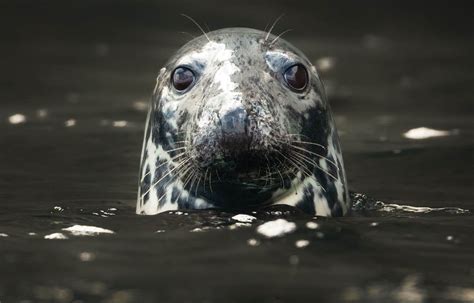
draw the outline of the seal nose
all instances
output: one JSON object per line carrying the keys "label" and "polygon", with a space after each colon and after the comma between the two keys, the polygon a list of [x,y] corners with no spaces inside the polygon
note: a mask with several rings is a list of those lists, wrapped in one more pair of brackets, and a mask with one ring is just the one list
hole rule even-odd
{"label": "seal nose", "polygon": [[244,108],[240,107],[227,112],[224,116],[221,117],[221,127],[223,139],[223,146],[234,149],[240,149],[243,147],[238,145],[245,144],[248,140],[246,130],[247,113]]}
{"label": "seal nose", "polygon": [[242,108],[238,108],[228,112],[221,118],[222,128],[222,132],[224,136],[232,136],[237,135],[237,136],[245,134],[245,127],[247,115],[245,110]]}

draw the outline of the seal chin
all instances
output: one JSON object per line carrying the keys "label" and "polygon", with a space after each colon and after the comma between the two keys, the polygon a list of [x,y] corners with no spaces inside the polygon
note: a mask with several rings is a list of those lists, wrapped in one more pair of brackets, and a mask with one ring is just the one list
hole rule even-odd
{"label": "seal chin", "polygon": [[275,190],[270,187],[265,187],[265,182],[237,180],[237,179],[232,180],[219,180],[212,183],[212,191],[199,192],[203,197],[213,202],[216,206],[231,209],[240,209],[251,208],[257,206],[263,206],[270,201],[272,194]]}

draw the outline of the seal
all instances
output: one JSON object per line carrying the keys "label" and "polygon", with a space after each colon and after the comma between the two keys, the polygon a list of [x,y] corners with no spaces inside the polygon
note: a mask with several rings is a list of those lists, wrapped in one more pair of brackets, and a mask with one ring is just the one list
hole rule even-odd
{"label": "seal", "polygon": [[322,83],[315,68],[302,52],[283,39],[268,32],[245,28],[227,28],[207,33],[188,42],[173,56],[159,72],[147,120],[141,158],[137,213],[150,215],[178,209],[201,209],[250,210],[278,204],[290,205],[317,216],[341,216],[349,212],[351,204],[348,192],[339,139]]}

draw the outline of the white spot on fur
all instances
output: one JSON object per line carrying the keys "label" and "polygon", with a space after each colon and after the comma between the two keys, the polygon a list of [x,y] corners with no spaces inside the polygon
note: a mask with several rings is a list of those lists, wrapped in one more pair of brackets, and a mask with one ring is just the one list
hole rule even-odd
{"label": "white spot on fur", "polygon": [[317,181],[314,175],[306,177],[301,183],[297,184],[299,178],[295,178],[292,182],[292,186],[293,190],[288,191],[286,195],[279,197],[277,196],[286,191],[284,189],[280,189],[274,193],[273,197],[276,199],[273,205],[285,205],[296,206],[298,202],[302,201],[304,197],[304,188],[310,185],[314,188],[312,190],[314,193],[314,204],[317,215],[322,216],[331,216],[331,211],[328,205],[327,200],[323,194],[323,190]]}
{"label": "white spot on fur", "polygon": [[214,83],[219,85],[219,88],[224,92],[230,92],[234,90],[237,86],[238,85],[231,80],[231,75],[232,75],[240,70],[237,66],[229,61],[227,61],[223,63],[222,67],[217,70],[214,77]]}
{"label": "white spot on fur", "polygon": [[177,65],[189,65],[196,61],[201,63],[209,61],[215,61],[222,62],[230,60],[232,55],[232,50],[227,48],[225,43],[218,43],[214,41],[210,41],[204,45],[202,49],[197,51],[191,52],[187,55],[186,55],[179,59]]}

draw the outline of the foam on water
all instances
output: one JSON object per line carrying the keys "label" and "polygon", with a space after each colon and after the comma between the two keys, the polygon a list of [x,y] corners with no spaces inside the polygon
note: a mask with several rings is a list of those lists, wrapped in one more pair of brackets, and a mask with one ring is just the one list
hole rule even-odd
{"label": "foam on water", "polygon": [[464,209],[455,207],[443,207],[439,208],[423,207],[419,207],[407,205],[402,205],[390,203],[385,203],[378,200],[377,205],[381,208],[377,211],[388,212],[401,211],[405,212],[418,213],[426,214],[434,212],[445,212],[455,214],[464,214],[469,213],[469,210]]}
{"label": "foam on water", "polygon": [[410,129],[402,135],[406,138],[415,140],[426,139],[435,137],[439,137],[448,136],[454,134],[456,134],[456,131],[442,130],[438,130],[425,127],[420,127],[418,128]]}
{"label": "foam on water", "polygon": [[276,219],[278,220],[269,221],[259,226],[258,225],[257,232],[260,234],[268,238],[279,237],[283,236],[286,234],[291,233],[296,230],[296,224],[292,222],[290,222],[284,219]]}
{"label": "foam on water", "polygon": [[72,235],[77,236],[92,236],[102,234],[113,234],[115,233],[111,230],[105,229],[100,227],[81,225],[75,225],[67,228],[63,228],[62,230],[70,232]]}
{"label": "foam on water", "polygon": [[44,239],[55,240],[59,240],[57,239],[62,240],[67,239],[69,238],[62,233],[54,233],[44,236]]}
{"label": "foam on water", "polygon": [[[437,207],[437,208],[421,206],[414,206],[401,204],[391,203],[387,203],[367,197],[365,194],[356,193],[351,195],[353,203],[353,209],[354,213],[371,211],[375,212],[384,213],[388,213],[396,215],[397,213],[402,214],[406,213],[427,214],[431,214],[435,213],[440,214],[452,214],[456,215],[469,214],[470,212],[469,210],[457,207]],[[365,216],[370,216],[370,214],[365,213]]]}
{"label": "foam on water", "polygon": [[250,223],[256,220],[257,219],[256,217],[244,214],[240,214],[233,216],[232,219],[239,222],[246,223]]}

